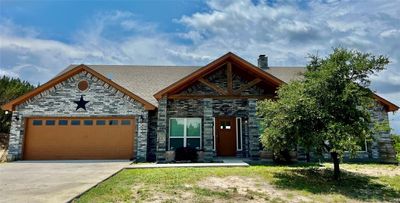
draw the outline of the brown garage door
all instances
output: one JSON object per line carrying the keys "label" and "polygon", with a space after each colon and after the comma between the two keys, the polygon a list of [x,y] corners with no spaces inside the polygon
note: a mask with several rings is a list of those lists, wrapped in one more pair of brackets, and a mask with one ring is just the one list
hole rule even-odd
{"label": "brown garage door", "polygon": [[135,128],[135,118],[46,118],[29,118],[26,122],[26,134],[24,146],[24,160],[56,160],[79,159],[129,159],[133,158],[133,152]]}

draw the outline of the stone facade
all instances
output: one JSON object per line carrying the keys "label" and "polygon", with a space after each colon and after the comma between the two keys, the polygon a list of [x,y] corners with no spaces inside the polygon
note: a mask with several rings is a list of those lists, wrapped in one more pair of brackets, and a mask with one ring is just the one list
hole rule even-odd
{"label": "stone facade", "polygon": [[[258,119],[256,116],[256,99],[213,99],[209,98],[197,99],[184,99],[172,100],[164,98],[159,101],[158,112],[157,141],[157,161],[165,161],[165,154],[168,150],[169,134],[169,118],[188,118],[192,117],[201,118],[202,122],[201,130],[202,148],[204,152],[204,157],[205,161],[211,161],[217,156],[214,146],[214,118],[222,116],[241,118],[242,122],[241,124],[242,136],[242,149],[236,153],[236,157],[247,157],[258,158],[260,147],[258,127]],[[210,95],[219,95],[213,90],[200,82],[196,82],[182,91],[181,94]],[[224,67],[207,76],[207,80],[218,85],[220,88],[227,88],[226,71],[226,67]],[[262,95],[267,91],[257,86],[244,90],[243,95]],[[243,84],[250,82],[233,73],[233,88],[238,89]],[[270,92],[276,91],[272,89]]]}
{"label": "stone facade", "polygon": [[[137,127],[135,146],[133,147],[135,151],[135,158],[140,161],[145,161],[147,154],[148,120],[148,112],[144,108],[142,104],[134,100],[103,81],[84,71],[75,75],[68,79],[43,92],[27,101],[17,106],[12,116],[12,122],[10,134],[10,144],[8,154],[10,160],[21,159],[22,153],[22,147],[24,140],[25,118],[34,117],[116,117],[135,116]],[[86,106],[86,111],[82,109],[76,110],[76,105],[74,101],[78,100],[82,95],[85,100],[90,102]],[[80,91],[77,87],[77,83],[82,80],[88,81],[90,86],[88,90],[84,91]]]}
{"label": "stone facade", "polygon": [[[390,130],[386,131],[375,132],[371,141],[366,141],[366,150],[356,152],[353,156],[349,152],[345,152],[343,159],[349,161],[364,161],[379,162],[392,163],[396,163],[396,153],[394,148],[394,144],[390,134]],[[375,106],[370,110],[372,124],[371,122],[371,128],[373,128],[374,123],[381,123],[388,122],[388,114],[383,106],[377,102]],[[331,160],[330,154],[326,153],[328,154],[323,154],[323,158],[327,160]],[[318,158],[317,156],[313,156],[314,159]]]}

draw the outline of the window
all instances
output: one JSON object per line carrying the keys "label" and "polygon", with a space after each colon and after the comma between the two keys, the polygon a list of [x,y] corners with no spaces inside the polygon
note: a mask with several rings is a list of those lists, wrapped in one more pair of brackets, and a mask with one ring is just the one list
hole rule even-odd
{"label": "window", "polygon": [[190,147],[198,149],[202,148],[201,147],[201,118],[171,118],[170,121],[170,127],[169,125],[170,133],[170,143],[169,141],[170,147],[168,147],[172,150],[176,149],[180,147]]}
{"label": "window", "polygon": [[367,151],[368,147],[368,143],[366,139],[363,139],[358,142],[357,143],[358,146],[360,146],[360,151]]}
{"label": "window", "polygon": [[105,120],[96,120],[96,125],[105,125],[106,121],[105,123]]}
{"label": "window", "polygon": [[45,124],[48,126],[50,125],[51,126],[55,125],[55,120],[46,120]]}
{"label": "window", "polygon": [[80,125],[80,120],[72,120],[71,123],[71,125],[75,126],[76,125]]}
{"label": "window", "polygon": [[88,81],[84,80],[83,80],[79,82],[78,83],[78,89],[81,91],[85,91],[89,88],[89,84]]}
{"label": "window", "polygon": [[68,125],[68,120],[59,120],[58,123],[59,126],[64,126]]}
{"label": "window", "polygon": [[93,121],[91,120],[84,120],[84,125],[89,126],[93,125]]}
{"label": "window", "polygon": [[42,120],[33,120],[32,124],[36,126],[41,125],[42,125]]}
{"label": "window", "polygon": [[121,123],[121,125],[130,125],[131,124],[130,120],[122,120]]}
{"label": "window", "polygon": [[221,121],[220,129],[224,129],[229,130],[231,129],[231,122],[229,121]]}
{"label": "window", "polygon": [[236,123],[237,129],[236,127],[237,133],[236,131],[237,145],[237,150],[240,151],[242,150],[242,125],[241,127],[242,123],[242,119],[239,117],[237,118],[236,119]]}
{"label": "window", "polygon": [[109,125],[118,125],[118,120],[109,120]]}

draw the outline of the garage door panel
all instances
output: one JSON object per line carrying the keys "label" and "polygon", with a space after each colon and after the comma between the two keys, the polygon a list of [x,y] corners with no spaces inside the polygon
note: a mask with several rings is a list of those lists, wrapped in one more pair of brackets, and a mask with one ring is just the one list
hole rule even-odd
{"label": "garage door panel", "polygon": [[[135,128],[135,120],[132,118],[100,118],[96,119],[80,118],[42,118],[40,119],[32,118],[27,120],[27,129],[24,150],[24,159],[31,160],[44,160],[67,159],[131,159],[133,156],[133,152]],[[40,123],[39,120],[43,120],[41,125],[34,125]]]}

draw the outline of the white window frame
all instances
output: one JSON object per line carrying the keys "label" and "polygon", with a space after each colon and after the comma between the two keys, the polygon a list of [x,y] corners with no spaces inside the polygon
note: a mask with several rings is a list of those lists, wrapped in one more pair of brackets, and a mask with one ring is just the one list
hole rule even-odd
{"label": "white window frame", "polygon": [[[243,147],[242,130],[242,125],[241,127],[242,122],[242,118],[240,117],[236,117],[236,150],[238,151],[242,151]],[[239,122],[240,124],[240,131],[239,128]],[[239,144],[239,139],[240,141],[240,147]]]}
{"label": "white window frame", "polygon": [[[187,138],[196,138],[198,137],[195,137],[187,136],[187,129],[186,131],[187,124],[187,120],[190,119],[199,119],[200,121],[200,135],[198,138],[199,140],[200,138],[200,145],[198,150],[201,150],[202,148],[202,119],[199,117],[183,117],[185,118],[179,117],[172,117],[170,118],[169,119],[169,132],[168,149],[171,150],[171,145],[170,147],[171,142],[170,139],[173,138],[178,138],[183,139],[183,147],[187,147]],[[184,133],[183,137],[173,136],[171,136],[171,120],[174,119],[184,119]]]}

